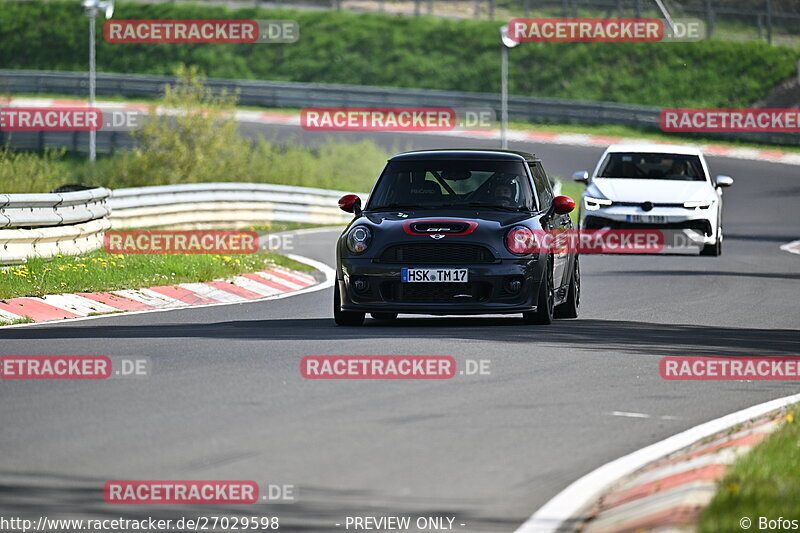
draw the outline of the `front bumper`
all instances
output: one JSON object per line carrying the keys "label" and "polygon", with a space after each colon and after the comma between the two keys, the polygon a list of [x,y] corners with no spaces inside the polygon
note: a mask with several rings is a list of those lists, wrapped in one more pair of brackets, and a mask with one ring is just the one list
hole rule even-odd
{"label": "front bumper", "polygon": [[[594,230],[606,228],[630,230],[634,229],[649,230],[689,230],[696,233],[705,244],[713,244],[717,238],[717,226],[716,221],[717,215],[716,206],[706,209],[693,209],[674,207],[658,207],[646,212],[637,207],[617,206],[590,211],[582,212],[581,229]],[[664,217],[665,222],[650,222],[646,221],[651,217]],[[637,221],[636,217],[643,217],[645,221]]]}
{"label": "front bumper", "polygon": [[[516,313],[535,310],[543,262],[532,258],[518,259],[503,259],[490,264],[470,265],[416,264],[377,264],[370,258],[342,258],[337,276],[337,289],[340,294],[342,310],[362,312],[392,312],[416,314],[475,314]],[[401,283],[401,268],[430,268],[435,269],[468,268],[468,283]],[[511,280],[521,281],[521,288],[515,292],[510,289]],[[356,281],[366,282],[366,289],[356,290]]]}

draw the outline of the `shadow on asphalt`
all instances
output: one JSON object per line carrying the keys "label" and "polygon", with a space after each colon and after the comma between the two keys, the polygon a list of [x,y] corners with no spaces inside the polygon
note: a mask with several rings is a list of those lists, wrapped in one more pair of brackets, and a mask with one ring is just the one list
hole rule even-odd
{"label": "shadow on asphalt", "polygon": [[[627,270],[621,271],[626,276],[671,276],[704,277],[741,277],[771,279],[777,279],[800,280],[800,273],[781,273],[747,272],[704,271],[690,270],[661,270],[654,269],[650,270]],[[609,271],[607,272],[592,273],[591,277],[610,276],[619,276],[620,272],[616,271]]]}
{"label": "shadow on asphalt", "polygon": [[182,323],[133,326],[94,326],[14,328],[0,331],[0,339],[61,339],[192,338],[254,340],[307,340],[414,339],[446,339],[495,341],[499,344],[514,343],[565,346],[575,349],[610,350],[620,353],[638,353],[668,355],[746,356],[800,356],[800,336],[796,330],[706,326],[592,319],[558,320],[548,326],[527,326],[517,317],[401,317],[393,321],[378,321],[367,318],[364,327],[337,327],[330,318],[297,318],[229,321],[188,324]]}
{"label": "shadow on asphalt", "polygon": [[[432,501],[428,498],[382,494],[371,491],[307,485],[298,488],[298,502],[289,504],[237,505],[113,505],[105,503],[103,496],[104,479],[70,475],[0,471],[0,514],[37,520],[41,515],[51,519],[114,519],[145,520],[149,518],[177,521],[181,517],[195,520],[199,517],[235,517],[280,517],[280,531],[316,533],[329,533],[338,529],[334,524],[343,523],[346,516],[393,516],[456,517],[456,522],[465,523],[467,528],[454,524],[453,528],[466,532],[485,532],[514,531],[522,520],[503,516],[489,516],[473,510],[486,502],[440,499]],[[187,528],[178,529],[173,526],[166,531],[191,531]],[[210,521],[207,529],[212,530]]]}

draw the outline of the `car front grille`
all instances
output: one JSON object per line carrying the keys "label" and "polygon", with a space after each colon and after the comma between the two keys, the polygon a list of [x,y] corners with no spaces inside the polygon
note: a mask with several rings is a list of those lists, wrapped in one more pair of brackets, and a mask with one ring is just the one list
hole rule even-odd
{"label": "car front grille", "polygon": [[465,265],[479,263],[491,263],[495,261],[494,255],[485,247],[478,245],[450,243],[427,243],[425,244],[410,244],[394,245],[386,248],[380,256],[377,262],[386,263],[401,263],[406,265],[415,264],[444,264]]}
{"label": "car front grille", "polygon": [[693,230],[708,236],[712,235],[712,228],[708,220],[692,220],[674,223],[664,223],[660,224],[652,223],[631,223],[608,219],[595,216],[587,215],[584,221],[584,229],[589,230],[594,230],[606,228],[616,229],[660,230],[679,230],[688,229]]}
{"label": "car front grille", "polygon": [[397,281],[383,283],[381,289],[382,295],[387,301],[429,303],[464,303],[486,301],[491,293],[491,284],[484,282],[454,283],[404,283]]}

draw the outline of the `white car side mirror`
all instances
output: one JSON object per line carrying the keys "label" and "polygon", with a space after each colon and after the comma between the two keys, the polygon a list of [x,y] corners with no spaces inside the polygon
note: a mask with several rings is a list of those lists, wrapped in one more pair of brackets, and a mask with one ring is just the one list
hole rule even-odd
{"label": "white car side mirror", "polygon": [[583,170],[585,171],[579,171],[574,173],[573,176],[573,181],[579,182],[588,183],[589,178],[589,174],[588,171]]}
{"label": "white car side mirror", "polygon": [[715,181],[715,187],[728,187],[732,185],[734,181],[730,176],[722,175],[717,175]]}

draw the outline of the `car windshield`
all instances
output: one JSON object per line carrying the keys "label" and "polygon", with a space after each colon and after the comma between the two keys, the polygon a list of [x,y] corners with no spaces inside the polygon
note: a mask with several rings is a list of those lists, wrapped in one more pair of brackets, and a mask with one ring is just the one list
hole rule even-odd
{"label": "car windshield", "polygon": [[530,180],[527,175],[523,161],[491,161],[479,160],[463,161],[441,160],[390,161],[381,176],[367,206],[368,210],[399,208],[417,208],[430,209],[456,207],[470,207],[522,211],[535,209]]}
{"label": "car windshield", "polygon": [[695,155],[688,155],[661,153],[609,153],[606,158],[597,177],[605,178],[653,179],[691,181],[702,181],[706,179],[699,157]]}

